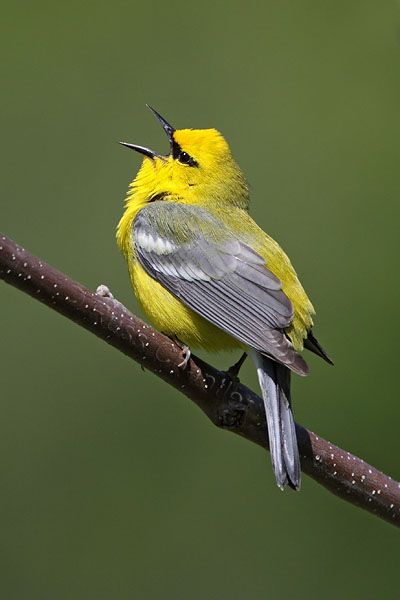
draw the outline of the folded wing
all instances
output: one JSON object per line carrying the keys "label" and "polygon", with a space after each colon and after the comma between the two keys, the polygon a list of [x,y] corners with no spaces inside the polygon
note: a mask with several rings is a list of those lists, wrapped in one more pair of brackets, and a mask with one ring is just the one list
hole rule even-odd
{"label": "folded wing", "polygon": [[284,364],[290,369],[303,375],[309,372],[306,363],[294,349],[284,330],[293,320],[293,306],[282,290],[282,283],[267,267],[265,260],[248,245],[236,239],[217,218],[202,208],[162,201],[149,204],[138,213],[133,225],[133,242],[138,259],[147,273],[198,314],[244,343]]}

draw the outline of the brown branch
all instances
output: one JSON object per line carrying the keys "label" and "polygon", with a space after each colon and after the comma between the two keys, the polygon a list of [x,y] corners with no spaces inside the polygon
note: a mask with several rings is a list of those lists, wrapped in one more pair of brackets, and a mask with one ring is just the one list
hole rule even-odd
{"label": "brown branch", "polygon": [[[42,302],[85,328],[150,370],[196,403],[217,426],[230,430],[268,449],[268,438],[262,399],[242,384],[235,388],[225,373],[217,370],[193,355],[186,369],[177,367],[182,359],[182,351],[169,339],[141,321],[117,301],[96,294],[29,253],[9,239],[0,234],[0,278]],[[297,424],[297,433],[303,471],[336,495],[396,525],[400,526],[400,484],[357,457],[339,448]]]}

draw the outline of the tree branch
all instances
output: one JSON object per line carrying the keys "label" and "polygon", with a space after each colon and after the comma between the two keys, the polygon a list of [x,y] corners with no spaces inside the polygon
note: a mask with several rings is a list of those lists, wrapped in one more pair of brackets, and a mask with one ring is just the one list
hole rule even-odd
{"label": "tree branch", "polygon": [[[182,360],[182,350],[169,339],[141,321],[116,300],[96,294],[29,253],[6,237],[0,234],[0,278],[42,302],[93,333],[142,365],[194,401],[217,426],[235,432],[268,450],[268,436],[262,399],[242,384],[235,386],[225,373],[217,370],[193,355],[186,369],[177,367]],[[302,470],[330,491],[353,504],[373,513],[395,525],[400,526],[400,484],[357,457],[337,447],[296,423]]]}

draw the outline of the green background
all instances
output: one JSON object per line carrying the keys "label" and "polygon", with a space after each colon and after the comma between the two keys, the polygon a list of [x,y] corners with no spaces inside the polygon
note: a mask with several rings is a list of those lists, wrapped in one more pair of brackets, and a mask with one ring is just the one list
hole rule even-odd
{"label": "green background", "polygon": [[[31,251],[92,289],[105,282],[121,301],[138,313],[123,258],[116,247],[115,228],[121,214],[125,192],[140,165],[140,157],[116,144],[121,139],[167,152],[167,141],[157,121],[144,106],[148,101],[176,127],[216,127],[224,133],[251,186],[253,217],[287,250],[317,310],[315,333],[336,362],[334,369],[310,355],[311,376],[306,379],[294,378],[295,416],[304,425],[399,479],[398,322],[399,291],[398,258],[399,189],[400,5],[395,1],[204,2],[23,2],[3,2],[1,25],[1,230]],[[301,493],[279,492],[274,482],[268,454],[241,438],[218,430],[187,399],[90,334],[16,290],[1,283],[0,594],[6,599],[160,599],[313,598],[398,598],[399,545],[396,528],[336,498],[305,476]],[[254,369],[247,363],[241,379],[257,390]],[[236,356],[205,357],[225,368]]]}

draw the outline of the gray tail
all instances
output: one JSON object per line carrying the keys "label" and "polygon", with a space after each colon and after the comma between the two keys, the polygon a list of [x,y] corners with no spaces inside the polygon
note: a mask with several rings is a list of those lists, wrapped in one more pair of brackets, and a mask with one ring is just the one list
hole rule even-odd
{"label": "gray tail", "polygon": [[295,427],[291,408],[290,387],[290,370],[283,365],[272,360],[252,349],[250,353],[256,366],[266,414],[268,428],[270,451],[272,463],[278,487],[283,490],[287,484],[295,490],[300,490],[301,476],[300,462]]}

